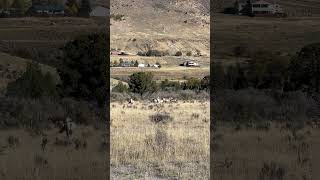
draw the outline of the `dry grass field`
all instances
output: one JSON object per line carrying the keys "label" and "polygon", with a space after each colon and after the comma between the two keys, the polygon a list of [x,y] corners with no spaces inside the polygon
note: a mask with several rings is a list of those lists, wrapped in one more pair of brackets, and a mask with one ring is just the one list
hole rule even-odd
{"label": "dry grass field", "polygon": [[212,37],[214,40],[214,58],[223,60],[232,58],[230,59],[236,60],[233,56],[233,49],[238,46],[247,46],[250,51],[256,51],[262,49],[274,52],[279,52],[285,54],[294,54],[307,44],[315,43],[320,41],[320,20],[319,16],[311,17],[295,17],[281,18],[259,17],[249,18],[251,17],[219,14],[215,14],[212,18],[212,23],[214,24]]}
{"label": "dry grass field", "polygon": [[111,55],[110,60],[112,64],[116,60],[119,64],[119,60],[120,58],[126,61],[136,61],[136,60],[140,63],[149,64],[147,63],[154,64],[158,62],[161,64],[161,65],[171,67],[175,67],[184,62],[187,60],[191,60],[198,63],[203,66],[209,66],[210,64],[210,57],[206,56],[197,56],[199,57],[191,56],[184,56],[186,55],[180,56],[172,56],[152,57],[145,56],[131,55],[123,55],[119,56],[115,55]]}
{"label": "dry grass field", "polygon": [[44,152],[41,146],[43,136],[36,136],[26,130],[0,130],[0,179],[11,180],[17,179],[24,180],[87,180],[92,179],[101,180],[105,180],[108,175],[106,172],[107,165],[105,163],[105,148],[103,145],[103,134],[106,132],[90,127],[78,127],[73,137],[73,141],[71,145],[64,145],[64,134],[59,134],[57,129],[53,129],[45,132],[48,143]]}
{"label": "dry grass field", "polygon": [[195,68],[189,67],[182,67],[176,66],[178,67],[163,67],[159,69],[149,68],[133,68],[135,67],[129,68],[111,68],[111,71],[112,77],[122,78],[126,78],[132,74],[132,73],[139,72],[152,72],[153,75],[155,80],[163,80],[167,79],[172,80],[182,80],[188,78],[193,77],[201,79],[210,73],[209,67],[193,67]]}
{"label": "dry grass field", "polygon": [[106,27],[104,25],[106,24],[104,19],[84,18],[60,17],[47,18],[29,17],[23,18],[0,18],[0,27],[1,35],[0,33],[1,44],[3,47],[7,43],[14,43],[18,45],[27,45],[32,47],[45,46],[55,46],[65,42],[71,39],[79,34],[83,34],[98,31],[96,30],[101,30]]}
{"label": "dry grass field", "polygon": [[157,105],[143,101],[135,103],[131,108],[125,104],[116,102],[111,103],[111,177],[116,180],[129,179],[209,179],[209,101],[202,102],[198,101],[191,102],[182,102]]}
{"label": "dry grass field", "polygon": [[233,127],[227,126],[219,126],[214,134],[213,144],[214,148],[213,157],[214,161],[211,164],[214,173],[212,178],[218,180],[270,180],[268,179],[277,180],[305,180],[318,179],[320,176],[319,171],[315,170],[319,167],[319,157],[317,153],[320,147],[319,136],[320,138],[319,128],[306,127],[295,134],[290,131],[281,128],[274,123],[269,130],[260,130],[253,128],[237,130]]}
{"label": "dry grass field", "polygon": [[57,61],[56,57],[59,55],[58,48],[62,47],[67,41],[71,40],[78,35],[87,34],[104,31],[106,26],[106,21],[102,18],[85,18],[63,17],[52,17],[48,18],[30,17],[24,17],[22,18],[0,18],[0,52],[4,52],[16,56],[32,59],[38,62],[50,65],[56,65]]}

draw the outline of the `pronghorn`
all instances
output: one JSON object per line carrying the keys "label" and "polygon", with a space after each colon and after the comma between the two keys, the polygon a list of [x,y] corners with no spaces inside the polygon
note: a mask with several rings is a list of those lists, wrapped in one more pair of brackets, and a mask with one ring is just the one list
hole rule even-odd
{"label": "pronghorn", "polygon": [[128,101],[129,104],[134,104],[134,101],[131,97]]}
{"label": "pronghorn", "polygon": [[130,107],[132,107],[134,103],[134,101],[131,97],[128,101],[128,102],[127,106]]}
{"label": "pronghorn", "polygon": [[162,103],[164,101],[162,100],[158,97],[159,98],[153,99],[153,102],[159,104],[157,103]]}
{"label": "pronghorn", "polygon": [[53,117],[55,118],[50,118],[54,125],[60,129],[59,132],[60,133],[66,132],[64,133],[66,133],[66,137],[69,139],[73,133],[73,131],[76,125],[72,120],[70,117],[65,117],[67,118],[61,117]]}

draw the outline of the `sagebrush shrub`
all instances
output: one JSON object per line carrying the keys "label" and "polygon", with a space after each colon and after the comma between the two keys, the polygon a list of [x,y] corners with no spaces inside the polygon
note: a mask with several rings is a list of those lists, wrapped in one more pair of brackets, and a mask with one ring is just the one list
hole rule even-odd
{"label": "sagebrush shrub", "polygon": [[150,116],[150,120],[155,123],[167,123],[173,121],[173,117],[169,115],[171,114],[168,113],[157,113],[155,114]]}

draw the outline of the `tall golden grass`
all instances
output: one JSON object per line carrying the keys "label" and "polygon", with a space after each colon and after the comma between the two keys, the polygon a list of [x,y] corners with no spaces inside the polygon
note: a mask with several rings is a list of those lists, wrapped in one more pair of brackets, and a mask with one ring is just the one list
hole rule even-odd
{"label": "tall golden grass", "polygon": [[[63,134],[57,134],[58,129],[51,130],[46,132],[48,141],[48,144],[45,151],[42,151],[41,145],[42,141],[42,136],[34,136],[24,130],[0,130],[0,179],[7,180],[12,180],[16,179],[23,180],[89,180],[93,179],[98,180],[105,180],[108,175],[106,172],[107,165],[105,159],[106,155],[104,150],[101,146],[102,142],[102,136],[103,132],[90,127],[79,127],[73,137],[87,144],[86,148],[82,148],[76,149],[74,143],[68,146],[54,144],[57,138],[61,140],[65,138]],[[8,140],[10,137],[17,140]]]}
{"label": "tall golden grass", "polygon": [[[159,178],[170,179],[174,178],[183,179],[209,179],[209,102],[196,102],[181,102],[170,104],[155,105],[147,102],[137,102],[132,107],[128,107],[125,103],[123,104],[115,102],[111,103],[111,170],[113,179],[134,179],[138,178],[147,179],[154,179]],[[164,123],[156,123],[151,120],[150,116],[156,115],[167,113],[169,120]],[[164,122],[166,118],[162,118]],[[132,170],[128,169],[130,166]],[[125,173],[123,169],[127,170]]]}
{"label": "tall golden grass", "polygon": [[272,124],[269,130],[264,130],[252,128],[237,130],[233,127],[222,125],[214,132],[214,137],[212,146],[214,146],[213,159],[211,166],[213,169],[213,179],[234,180],[267,180],[271,179],[276,180],[296,180],[300,179],[307,180],[316,179],[320,177],[319,171],[315,170],[319,165],[319,158],[316,156],[320,146],[319,136],[320,137],[319,129],[308,127],[307,126],[300,130],[295,132],[287,129],[281,129],[279,124]]}

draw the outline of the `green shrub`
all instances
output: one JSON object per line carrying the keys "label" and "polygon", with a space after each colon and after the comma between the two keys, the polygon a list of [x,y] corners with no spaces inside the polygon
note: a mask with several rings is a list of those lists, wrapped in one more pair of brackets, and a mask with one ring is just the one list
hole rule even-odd
{"label": "green shrub", "polygon": [[233,52],[236,57],[240,57],[247,56],[248,54],[248,47],[245,45],[240,45],[235,47],[234,46]]}
{"label": "green shrub", "polygon": [[161,81],[160,86],[161,89],[166,91],[173,90],[177,90],[181,89],[180,86],[181,86],[179,82],[175,81],[170,81],[167,79],[163,80],[165,81]]}
{"label": "green shrub", "polygon": [[79,12],[79,8],[80,8],[77,1],[75,0],[67,0],[65,4],[66,4],[66,10],[65,8],[66,14],[66,15],[71,16],[77,16]]}
{"label": "green shrub", "polygon": [[169,55],[169,52],[165,51],[153,50],[148,50],[147,52],[143,52],[139,51],[137,54],[137,55],[142,56],[154,56],[159,57]]}
{"label": "green shrub", "polygon": [[316,111],[319,111],[315,101],[302,92],[286,92],[271,90],[259,90],[249,88],[251,89],[231,90],[223,90],[223,92],[217,92],[215,96],[214,107],[214,112],[213,114],[217,121],[232,122],[242,123],[253,122],[257,123],[258,122],[274,121],[279,122],[307,122],[317,115]]}
{"label": "green shrub", "polygon": [[269,180],[273,179],[274,180],[280,180],[284,179],[284,178],[286,174],[286,169],[277,163],[273,162],[269,163],[264,163],[263,167],[260,170],[257,179],[260,180]]}
{"label": "green shrub", "polygon": [[188,56],[192,56],[192,53],[193,52],[189,51],[185,54]]}
{"label": "green shrub", "polygon": [[155,123],[167,123],[173,121],[173,117],[171,117],[169,113],[158,113],[150,116],[150,120]]}
{"label": "green shrub", "polygon": [[10,148],[11,147],[17,147],[20,143],[20,141],[18,137],[11,135],[7,137],[7,142]]}
{"label": "green shrub", "polygon": [[91,4],[89,0],[81,0],[81,5],[79,9],[78,15],[81,17],[86,17],[86,18],[90,17],[90,13],[92,9],[91,8]]}
{"label": "green shrub", "polygon": [[182,89],[187,90],[185,89],[194,90],[201,90],[201,80],[196,78],[191,78],[187,80],[188,81],[182,84]]}
{"label": "green shrub", "polygon": [[175,56],[182,56],[182,52],[181,51],[177,51],[175,54]]}
{"label": "green shrub", "polygon": [[92,125],[97,122],[98,122],[99,116],[100,115],[96,113],[96,110],[101,110],[88,102],[83,100],[78,101],[74,99],[70,98],[63,98],[59,104],[63,109],[64,113],[64,114],[70,116],[70,117],[75,123],[80,124],[88,125]]}
{"label": "green shrub", "polygon": [[139,62],[136,60],[134,63],[134,67],[138,67],[139,66]]}
{"label": "green shrub", "polygon": [[116,92],[125,93],[123,92],[128,92],[128,90],[129,90],[127,86],[120,81],[112,90],[112,91]]}
{"label": "green shrub", "polygon": [[124,17],[124,15],[118,14],[112,14],[111,13],[110,18],[116,21],[122,21]]}
{"label": "green shrub", "polygon": [[146,56],[146,52],[139,51],[137,54],[139,56]]}
{"label": "green shrub", "polygon": [[286,57],[277,56],[271,52],[262,50],[256,52],[251,55],[252,60],[249,63],[249,67],[247,75],[247,78],[250,83],[250,86],[256,88],[269,89],[267,88],[279,89],[283,89],[288,76],[288,69],[290,61],[291,60]]}
{"label": "green shrub", "polygon": [[297,55],[297,56],[293,58],[290,64],[289,70],[290,76],[290,83],[292,87],[290,87],[294,90],[296,90],[305,88],[310,92],[315,92],[319,93],[320,91],[320,43],[314,43],[316,44],[311,44],[304,47],[301,50]]}
{"label": "green shrub", "polygon": [[98,102],[100,106],[104,105],[106,101],[105,96],[106,98],[108,90],[107,83],[107,74],[108,66],[107,68],[108,53],[106,53],[108,49],[107,47],[108,37],[105,33],[95,33],[95,34],[79,36],[74,40],[67,43],[63,49],[63,54],[62,61],[58,68],[58,72],[60,76],[62,82],[59,88],[61,96],[66,97],[73,97],[77,99],[82,99],[88,101],[93,101]]}
{"label": "green shrub", "polygon": [[155,81],[153,80],[153,76],[151,73],[141,72],[140,72],[132,74],[129,78],[129,88],[131,92],[140,94],[141,96],[146,93],[149,92],[154,92],[157,90],[157,86]]}
{"label": "green shrub", "polygon": [[27,98],[35,98],[33,99],[40,98],[46,96],[54,97],[57,96],[56,85],[56,83],[50,73],[43,74],[41,70],[39,65],[35,63],[29,63],[27,66],[25,73],[19,78],[15,81],[8,84],[7,89],[6,95],[11,96]]}
{"label": "green shrub", "polygon": [[157,64],[160,69],[162,67],[160,63],[158,62],[156,62],[156,66]]}
{"label": "green shrub", "polygon": [[210,90],[210,75],[206,76],[201,80],[201,90]]}

